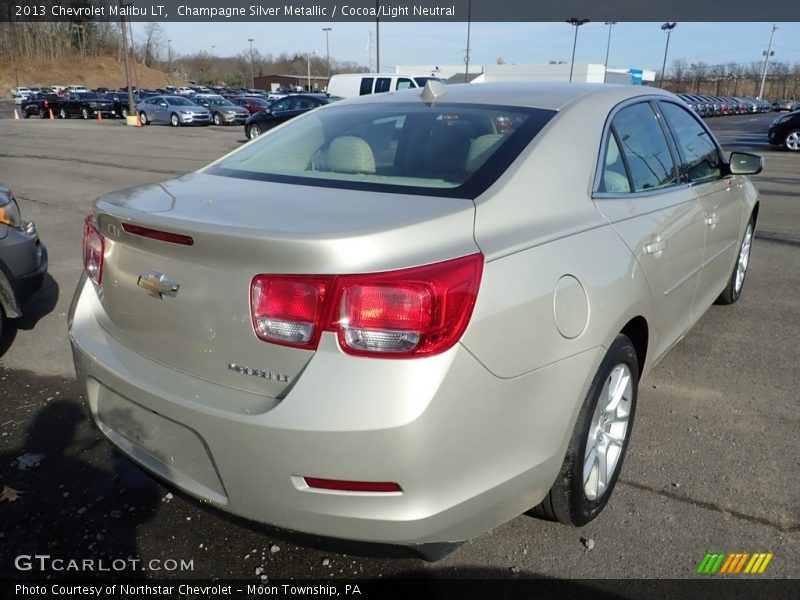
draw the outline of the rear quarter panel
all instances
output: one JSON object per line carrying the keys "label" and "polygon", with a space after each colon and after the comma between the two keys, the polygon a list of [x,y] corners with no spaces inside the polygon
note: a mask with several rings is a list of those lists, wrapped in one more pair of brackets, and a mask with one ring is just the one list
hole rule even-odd
{"label": "rear quarter panel", "polygon": [[[634,256],[597,211],[590,196],[605,118],[614,103],[613,99],[606,103],[580,100],[554,117],[498,182],[477,199],[475,240],[488,258],[473,318],[463,342],[492,373],[503,378],[515,377],[596,347],[607,347],[630,319],[641,314],[649,323],[653,305],[650,289]],[[571,298],[557,298],[556,289],[563,276],[570,276],[580,282],[585,298],[579,292]],[[555,314],[566,311],[575,315],[570,326],[559,328]]]}

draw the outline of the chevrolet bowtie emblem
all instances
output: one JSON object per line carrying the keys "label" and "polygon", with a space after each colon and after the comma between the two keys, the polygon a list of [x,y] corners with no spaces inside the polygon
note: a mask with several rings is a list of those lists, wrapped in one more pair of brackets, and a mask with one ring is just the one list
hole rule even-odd
{"label": "chevrolet bowtie emblem", "polygon": [[137,285],[148,291],[149,295],[162,300],[165,296],[176,297],[180,285],[177,282],[167,279],[164,273],[156,271],[149,271],[140,274],[138,278]]}

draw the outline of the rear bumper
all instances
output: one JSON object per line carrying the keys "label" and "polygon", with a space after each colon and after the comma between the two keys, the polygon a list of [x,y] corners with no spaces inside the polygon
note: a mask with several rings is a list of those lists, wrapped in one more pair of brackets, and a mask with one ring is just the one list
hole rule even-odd
{"label": "rear bumper", "polygon": [[[601,349],[589,351],[515,379],[500,379],[492,375],[460,344],[442,355],[414,361],[366,360],[341,354],[333,336],[324,340],[301,376],[278,405],[255,394],[205,381],[172,369],[131,350],[101,328],[95,316],[101,309],[93,285],[82,280],[70,311],[70,334],[76,371],[98,428],[130,458],[189,494],[245,518],[303,534],[425,549],[427,545],[456,543],[475,537],[537,505],[548,491],[560,467],[585,382],[574,374],[589,372],[602,356]],[[398,482],[403,492],[360,493],[314,490],[305,485],[303,476],[345,480]]]}
{"label": "rear bumper", "polygon": [[103,117],[112,117],[116,116],[116,109],[112,106],[100,108],[94,107],[88,107],[90,115],[95,116],[100,113]]}

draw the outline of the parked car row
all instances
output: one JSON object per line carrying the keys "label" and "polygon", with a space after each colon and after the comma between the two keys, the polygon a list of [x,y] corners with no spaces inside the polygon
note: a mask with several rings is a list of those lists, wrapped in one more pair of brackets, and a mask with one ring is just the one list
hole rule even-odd
{"label": "parked car row", "polygon": [[26,98],[21,105],[22,118],[27,118],[37,115],[41,118],[48,118],[51,112],[60,119],[67,119],[73,117],[80,117],[86,119],[92,118],[99,114],[104,117],[109,118],[117,116],[119,108],[113,99],[109,98],[105,95],[92,92],[72,92],[63,96],[53,93],[36,93]]}
{"label": "parked car row", "polygon": [[765,100],[753,98],[729,97],[683,94],[676,94],[698,114],[703,117],[707,117],[733,115],[759,113],[764,113],[772,110],[772,105]]}

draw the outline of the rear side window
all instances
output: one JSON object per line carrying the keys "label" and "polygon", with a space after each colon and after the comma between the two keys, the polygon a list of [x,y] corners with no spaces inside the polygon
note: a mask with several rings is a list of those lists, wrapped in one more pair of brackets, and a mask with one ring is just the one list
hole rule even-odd
{"label": "rear side window", "polygon": [[610,130],[603,167],[602,176],[599,192],[612,193],[626,193],[631,191],[630,182],[627,173],[626,167],[615,136]]}
{"label": "rear side window", "polygon": [[643,192],[663,188],[677,183],[677,174],[670,150],[662,128],[658,121],[655,113],[649,103],[640,103],[623,108],[612,120],[612,129],[619,144],[619,149],[627,165],[634,192]]}
{"label": "rear side window", "polygon": [[368,95],[372,93],[372,88],[374,79],[370,77],[364,77],[361,81],[360,89],[359,94],[363,96],[364,95]]}
{"label": "rear side window", "polygon": [[390,91],[391,85],[391,78],[377,78],[376,80],[374,93],[381,93]]}
{"label": "rear side window", "polygon": [[700,182],[716,180],[722,177],[721,160],[717,145],[706,130],[697,122],[693,116],[680,106],[666,102],[661,102],[660,107],[672,129],[683,165],[683,169],[691,182]]}

